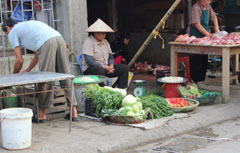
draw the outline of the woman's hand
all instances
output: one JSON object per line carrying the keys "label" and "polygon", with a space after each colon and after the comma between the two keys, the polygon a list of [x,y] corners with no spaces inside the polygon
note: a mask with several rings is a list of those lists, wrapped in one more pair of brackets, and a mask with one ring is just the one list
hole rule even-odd
{"label": "woman's hand", "polygon": [[114,65],[113,64],[109,66],[103,65],[105,66],[101,66],[107,71],[108,74],[114,73],[115,69],[114,70]]}
{"label": "woman's hand", "polygon": [[114,65],[112,64],[108,67],[111,67],[109,69],[109,73],[114,73],[115,69],[114,70]]}
{"label": "woman's hand", "polygon": [[197,31],[200,31],[203,35],[211,37],[212,34],[207,31],[200,23],[197,23],[193,25],[199,30]]}

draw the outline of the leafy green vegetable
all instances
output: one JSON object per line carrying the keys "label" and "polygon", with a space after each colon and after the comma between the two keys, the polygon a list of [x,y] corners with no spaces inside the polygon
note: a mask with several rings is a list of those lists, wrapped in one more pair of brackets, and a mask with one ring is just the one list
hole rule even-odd
{"label": "leafy green vegetable", "polygon": [[167,101],[163,98],[158,96],[151,95],[149,96],[141,97],[141,98],[140,102],[141,100],[144,109],[150,108],[153,114],[155,119],[159,119],[159,118],[173,115],[173,112],[170,107]]}
{"label": "leafy green vegetable", "polygon": [[123,113],[117,110],[109,109],[105,109],[103,110],[102,111],[102,117],[104,114],[115,115],[125,115]]}
{"label": "leafy green vegetable", "polygon": [[131,106],[136,103],[137,103],[137,99],[132,95],[128,95],[123,99],[122,104],[122,106]]}
{"label": "leafy green vegetable", "polygon": [[179,86],[178,89],[182,96],[184,97],[193,98],[202,96],[202,94],[199,90],[196,84],[192,83],[194,84],[189,84],[185,87],[186,86]]}
{"label": "leafy green vegetable", "polygon": [[129,111],[125,114],[128,116],[135,116],[135,113],[133,111]]}
{"label": "leafy green vegetable", "polygon": [[104,88],[110,89],[110,90],[121,93],[124,97],[125,96],[127,95],[127,91],[125,89],[115,88],[114,88],[106,86]]}
{"label": "leafy green vegetable", "polygon": [[143,108],[143,106],[141,102],[137,102],[136,105],[138,105],[139,110],[141,111]]}
{"label": "leafy green vegetable", "polygon": [[200,101],[201,98],[206,98],[217,97],[221,97],[222,94],[217,92],[209,92],[205,90],[198,89],[197,85],[195,84],[188,84],[186,87],[182,86],[180,86],[178,87],[179,91],[183,97],[185,97],[195,99]]}
{"label": "leafy green vegetable", "polygon": [[88,85],[84,92],[84,94],[85,98],[90,99],[92,100],[94,105],[96,108],[96,113],[97,117],[101,117],[102,114],[101,113],[102,110],[110,109],[117,110],[121,107],[121,104],[124,97],[123,96],[120,92],[116,92],[106,88],[100,86],[95,84],[91,84],[93,85]]}
{"label": "leafy green vegetable", "polygon": [[135,113],[139,113],[140,111],[140,110],[137,104],[135,104],[131,107],[133,108],[133,112]]}

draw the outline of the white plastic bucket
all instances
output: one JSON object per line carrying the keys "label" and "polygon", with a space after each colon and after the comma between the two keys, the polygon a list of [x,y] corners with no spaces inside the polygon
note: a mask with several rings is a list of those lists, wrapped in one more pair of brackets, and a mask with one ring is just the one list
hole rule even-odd
{"label": "white plastic bucket", "polygon": [[27,148],[31,146],[32,132],[32,118],[33,114],[31,109],[25,108],[7,108],[9,109],[4,109],[0,111],[1,130],[2,140],[2,147],[6,149],[13,150],[23,149]]}

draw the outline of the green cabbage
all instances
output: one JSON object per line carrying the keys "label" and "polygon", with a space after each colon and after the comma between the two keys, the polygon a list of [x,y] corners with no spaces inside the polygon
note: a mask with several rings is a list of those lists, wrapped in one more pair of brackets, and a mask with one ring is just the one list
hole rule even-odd
{"label": "green cabbage", "polygon": [[133,108],[129,106],[126,106],[119,109],[119,111],[120,113],[126,115],[128,111],[129,112],[133,112]]}
{"label": "green cabbage", "polygon": [[143,107],[141,102],[137,102],[136,105],[138,106],[139,110],[140,111],[141,111]]}
{"label": "green cabbage", "polygon": [[129,106],[125,106],[124,109],[125,107],[126,112],[131,111],[133,111],[133,108]]}
{"label": "green cabbage", "polygon": [[128,116],[135,116],[134,112],[133,111],[129,111],[125,114]]}
{"label": "green cabbage", "polygon": [[128,95],[123,99],[122,104],[122,106],[130,106],[134,105],[137,101],[137,99],[132,95]]}
{"label": "green cabbage", "polygon": [[121,93],[124,97],[125,96],[127,95],[127,91],[124,89],[114,88],[114,91]]}
{"label": "green cabbage", "polygon": [[141,110],[140,114],[141,113],[143,116],[146,112],[143,110]]}
{"label": "green cabbage", "polygon": [[137,104],[135,104],[131,107],[133,108],[133,112],[135,113],[139,113],[140,112],[139,108]]}

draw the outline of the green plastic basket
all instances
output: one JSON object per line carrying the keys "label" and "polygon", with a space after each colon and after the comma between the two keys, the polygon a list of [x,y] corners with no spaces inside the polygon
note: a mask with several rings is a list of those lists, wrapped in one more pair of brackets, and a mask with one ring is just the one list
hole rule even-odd
{"label": "green plastic basket", "polygon": [[[199,89],[200,93],[204,96],[202,96],[194,99],[198,101],[199,101],[200,105],[202,105],[214,103],[217,97],[221,96],[221,94],[216,92],[209,92],[205,90]],[[203,94],[207,94],[205,93],[209,93],[211,94],[207,96]]]}
{"label": "green plastic basket", "polygon": [[13,108],[18,107],[18,97],[16,96],[11,97],[3,98],[3,108]]}
{"label": "green plastic basket", "polygon": [[76,78],[73,80],[74,84],[78,84],[82,85],[93,84],[104,82],[106,82],[107,78],[105,76],[93,75],[82,75],[84,76],[80,76]]}

